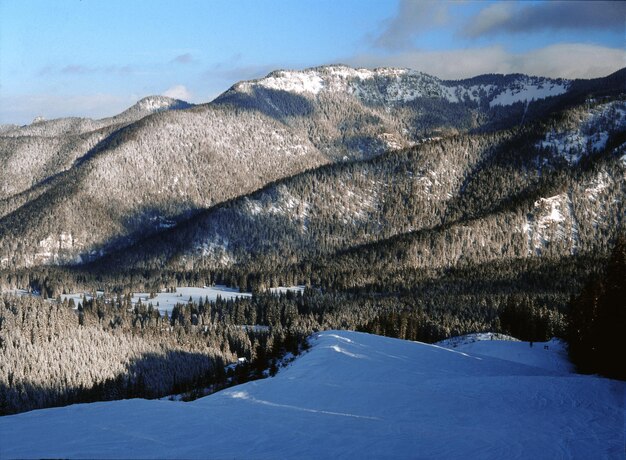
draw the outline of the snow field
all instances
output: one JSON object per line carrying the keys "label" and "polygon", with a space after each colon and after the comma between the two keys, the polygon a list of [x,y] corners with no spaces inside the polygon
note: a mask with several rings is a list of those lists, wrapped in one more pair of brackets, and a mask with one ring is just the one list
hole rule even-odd
{"label": "snow field", "polygon": [[[176,304],[187,304],[191,296],[193,302],[198,303],[201,299],[203,302],[207,299],[214,302],[218,296],[225,300],[246,297],[250,298],[252,294],[248,292],[241,292],[237,289],[221,285],[216,285],[209,287],[178,287],[176,293],[168,293],[164,292],[156,293],[156,297],[151,299],[149,293],[134,293],[131,300],[134,306],[140,301],[146,306],[151,303],[153,307],[158,309],[161,314],[170,313]],[[93,296],[88,293],[73,293],[61,295],[62,300],[68,299],[74,299],[75,305],[82,301],[84,295],[89,301]],[[97,291],[98,296],[103,295],[103,291]]]}
{"label": "snow field", "polygon": [[553,339],[547,342],[535,342],[531,344],[502,334],[486,333],[472,334],[442,341],[435,344],[447,348],[458,349],[478,355],[501,359],[564,373],[572,373],[574,369],[568,358],[566,344],[558,339]]}
{"label": "snow field", "polygon": [[518,88],[508,88],[503,92],[497,95],[490,103],[490,107],[497,105],[503,105],[501,106],[511,105],[517,102],[524,101],[528,101],[560,95],[566,92],[569,86],[568,83],[559,84],[557,83],[550,83],[549,81],[538,83],[533,83],[527,79],[524,82],[523,78]]}
{"label": "snow field", "polygon": [[559,356],[558,344],[545,351],[542,344],[493,340],[459,344],[453,349],[347,331],[325,331],[311,339],[312,349],[273,378],[251,382],[188,403],[164,401],[131,400],[80,405],[36,411],[0,418],[0,458],[66,457],[71,458],[395,458],[624,458],[624,383],[570,373],[559,364],[561,357],[552,361],[533,357],[543,351]]}
{"label": "snow field", "polygon": [[252,294],[247,292],[241,292],[237,289],[227,287],[220,285],[209,287],[178,287],[175,293],[157,293],[156,297],[149,299],[149,293],[134,293],[131,303],[136,304],[140,299],[143,304],[151,303],[156,309],[158,304],[158,308],[162,315],[167,311],[168,315],[177,303],[187,304],[191,296],[193,302],[198,303],[201,299],[204,303],[207,297],[209,301],[214,302],[218,296],[225,300],[247,297],[251,297]]}
{"label": "snow field", "polygon": [[270,292],[276,295],[281,294],[285,294],[288,292],[298,293],[302,294],[303,293],[305,289],[305,285],[298,285],[296,286],[281,286],[269,289]]}
{"label": "snow field", "polygon": [[[241,292],[237,289],[228,287],[223,285],[217,285],[208,287],[178,287],[176,293],[168,293],[164,292],[156,293],[156,297],[150,299],[150,293],[134,293],[131,300],[134,306],[140,301],[145,305],[152,304],[154,308],[158,308],[161,314],[170,313],[176,304],[188,304],[190,296],[195,304],[202,300],[203,302],[207,299],[212,302],[216,301],[217,297],[221,297],[224,300],[229,300],[237,298],[251,298],[252,293],[248,292]],[[302,293],[305,288],[304,284],[295,286],[282,286],[268,289],[270,292],[277,295],[286,293],[289,291],[296,293]],[[73,293],[61,295],[62,300],[68,299],[73,299],[76,306],[82,301],[84,295],[89,301],[93,296],[89,293]],[[26,291],[15,291],[19,294],[26,295]],[[98,291],[96,295],[101,296],[105,293]]]}

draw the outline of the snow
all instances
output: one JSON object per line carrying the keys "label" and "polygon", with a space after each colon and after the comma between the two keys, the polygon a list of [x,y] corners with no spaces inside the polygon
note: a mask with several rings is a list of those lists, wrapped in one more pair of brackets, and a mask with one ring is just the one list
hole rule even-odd
{"label": "snow", "polygon": [[556,222],[560,222],[564,220],[562,215],[560,211],[561,202],[563,198],[562,194],[547,198],[542,198],[535,202],[534,206],[541,209],[545,209],[549,210],[542,219],[547,223],[543,224],[540,224],[540,226],[544,226],[551,221]]}
{"label": "snow", "polygon": [[280,286],[268,289],[273,294],[284,294],[288,292],[299,293],[303,293],[305,289],[305,285],[298,285],[294,286]]}
{"label": "snow", "polygon": [[609,132],[615,130],[623,130],[626,126],[626,101],[614,101],[606,104],[602,104],[590,109],[584,115],[577,128],[558,132],[552,130],[547,133],[544,139],[537,144],[537,148],[548,148],[553,150],[556,155],[563,158],[570,164],[575,164],[579,162],[583,155],[600,151],[604,149],[609,138]]}
{"label": "snow", "polygon": [[293,92],[297,94],[306,93],[318,94],[324,86],[322,78],[315,72],[310,70],[301,72],[295,71],[280,71],[274,72],[267,77],[259,81],[258,85],[269,89]]}
{"label": "snow", "polygon": [[468,99],[474,102],[480,102],[480,94],[490,95],[498,90],[495,85],[475,85],[468,87],[462,86],[458,86],[452,86],[444,87],[444,93],[443,97],[452,103],[457,103],[462,101]]}
{"label": "snow", "polygon": [[516,87],[510,88],[496,96],[490,103],[490,107],[497,105],[506,106],[522,101],[528,101],[561,95],[567,91],[569,84],[565,82],[560,84],[548,80],[537,83],[531,83],[531,81],[524,81]]}
{"label": "snow", "polygon": [[345,66],[331,66],[327,68],[331,76],[332,75],[343,79],[356,78],[362,80],[370,79],[376,77],[376,72],[368,69],[361,68],[357,68],[357,69]]}
{"label": "snow", "polygon": [[[207,299],[214,302],[218,296],[225,300],[245,297],[249,298],[253,295],[248,292],[241,292],[237,289],[231,288],[221,285],[197,287],[177,287],[175,293],[160,292],[156,293],[156,297],[150,298],[150,293],[133,293],[131,301],[134,306],[140,301],[145,305],[151,304],[163,314],[166,312],[170,313],[173,308],[176,304],[184,304],[188,303],[190,296],[196,304],[201,300],[204,302]],[[72,293],[61,295],[62,300],[68,299],[73,299],[76,305],[81,302],[83,295],[89,300],[93,297],[88,293]],[[100,291],[96,294],[100,297],[104,293]]]}
{"label": "snow", "polygon": [[[500,334],[484,333],[486,334],[472,334],[451,339],[436,344],[468,353],[511,361],[564,373],[573,372],[574,368],[568,358],[566,344],[558,339],[553,339],[547,342],[534,342],[531,347],[530,342],[523,342],[512,337]],[[492,341],[498,341],[495,347]]]}
{"label": "snow", "polygon": [[601,170],[594,178],[589,187],[585,188],[586,195],[590,200],[595,201],[610,184],[611,178],[607,172]]}
{"label": "snow", "polygon": [[[423,79],[435,79],[407,69],[383,68],[372,70],[362,68],[356,69],[340,65],[313,68],[297,71],[282,70],[273,72],[266,77],[259,80],[237,84],[237,88],[247,93],[255,86],[276,90],[292,92],[296,94],[316,95],[323,91],[352,93],[363,98],[371,96],[362,86],[362,82],[379,77],[390,79],[388,92],[394,102],[411,100],[420,95],[420,89],[415,85],[411,88],[405,88],[406,78],[410,79],[412,83],[418,83]],[[380,97],[379,93],[373,97]]]}
{"label": "snow", "polygon": [[[88,293],[79,293],[61,294],[62,301],[73,299],[74,303],[74,307],[77,308],[79,303],[83,303],[83,296],[87,300],[91,300],[93,297],[92,293]],[[95,296],[101,297],[105,296],[103,291],[97,291]]]}
{"label": "snow", "polygon": [[453,337],[434,343],[436,345],[448,348],[456,348],[480,341],[490,341],[494,340],[505,341],[515,341],[519,342],[519,340],[511,336],[499,333],[486,332],[482,333],[476,333]]}
{"label": "snow", "polygon": [[572,199],[569,193],[561,193],[561,194],[546,198],[541,198],[534,203],[531,213],[527,215],[527,219],[525,223],[522,227],[522,231],[526,234],[528,242],[528,251],[529,255],[535,254],[540,256],[543,248],[552,240],[567,241],[571,246],[572,251],[576,251],[579,241],[579,233],[578,224],[574,215],[574,209]]}
{"label": "snow", "polygon": [[309,458],[624,458],[624,382],[574,374],[564,369],[560,346],[552,341],[546,351],[541,344],[493,340],[468,343],[453,349],[347,331],[326,331],[311,340],[313,348],[274,377],[240,385],[191,402],[132,400],[86,404],[36,411],[0,418],[0,458],[244,458],[248,459]]}
{"label": "snow", "polygon": [[154,112],[164,110],[175,104],[175,100],[164,96],[149,96],[138,101],[136,105],[141,110],[149,112]]}
{"label": "snow", "polygon": [[149,293],[134,293],[131,303],[135,304],[140,300],[145,304],[151,303],[155,308],[159,304],[158,308],[162,315],[166,311],[169,313],[177,303],[188,303],[190,296],[197,304],[201,299],[204,303],[207,297],[211,301],[215,301],[219,295],[224,300],[246,297],[250,298],[253,294],[246,292],[241,292],[237,289],[231,288],[221,285],[207,287],[177,287],[175,293],[160,292],[152,299],[149,298]]}
{"label": "snow", "polygon": [[546,78],[522,76],[505,86],[491,85],[493,84],[466,86],[461,85],[453,86],[448,86],[445,90],[443,95],[448,101],[453,103],[462,101],[468,99],[474,102],[480,102],[485,97],[490,99],[489,104],[492,108],[497,105],[504,106],[511,105],[517,102],[527,102],[548,97],[560,95],[568,91],[570,82],[566,80],[554,80]]}

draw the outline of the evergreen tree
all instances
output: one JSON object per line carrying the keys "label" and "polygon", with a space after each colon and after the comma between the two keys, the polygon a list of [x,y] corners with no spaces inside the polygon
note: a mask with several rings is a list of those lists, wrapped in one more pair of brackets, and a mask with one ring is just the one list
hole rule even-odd
{"label": "evergreen tree", "polygon": [[581,372],[588,373],[599,373],[606,376],[626,380],[626,357],[624,353],[623,336],[626,329],[626,238],[622,233],[618,238],[608,265],[602,277],[595,277],[588,282],[579,296],[571,301],[568,335],[570,356]]}

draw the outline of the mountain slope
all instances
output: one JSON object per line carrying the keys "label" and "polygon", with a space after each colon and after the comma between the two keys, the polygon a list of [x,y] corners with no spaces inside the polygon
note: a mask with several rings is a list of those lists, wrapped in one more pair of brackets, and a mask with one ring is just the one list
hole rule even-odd
{"label": "mountain slope", "polygon": [[140,100],[132,106],[121,113],[114,116],[96,120],[87,118],[73,117],[49,120],[41,119],[36,119],[30,125],[14,126],[2,130],[2,136],[11,137],[53,137],[82,134],[98,130],[115,125],[128,124],[154,113],[170,110],[180,110],[190,108],[194,105],[184,101],[163,96],[149,96]]}
{"label": "mountain slope", "polygon": [[[260,187],[267,182],[327,162],[310,143],[295,136],[275,120],[253,113],[238,113],[208,106],[190,110],[158,113],[115,132],[81,158],[70,170],[65,172],[42,194],[6,215],[0,222],[0,247],[4,247],[5,266],[75,261],[78,256],[88,256],[122,238],[130,238],[137,231],[152,231],[164,225],[171,225],[170,220],[197,208],[202,208]],[[25,250],[19,255],[15,254],[15,246],[18,242]]]}
{"label": "mountain slope", "polygon": [[239,83],[210,104],[185,109],[184,103],[160,98],[149,98],[115,118],[92,123],[67,121],[41,122],[15,130],[3,130],[0,140],[7,173],[0,188],[5,197],[0,203],[0,268],[15,268],[49,264],[80,263],[121,248],[214,205],[261,188],[271,182],[328,163],[374,158],[385,152],[422,143],[428,136],[448,136],[456,132],[483,131],[516,126],[558,110],[559,104],[584,101],[589,95],[620,87],[613,77],[585,83],[523,76],[487,76],[451,83],[417,72],[399,69],[353,69],[343,66],[329,66],[296,72],[279,71],[257,81]]}
{"label": "mountain slope", "polygon": [[[344,331],[330,331],[317,334],[311,350],[273,378],[247,383],[189,403],[139,400],[86,404],[33,412],[0,418],[1,457],[37,458],[46,457],[81,458],[231,458],[403,458],[416,457],[435,458],[500,457],[549,458],[562,456],[619,458],[623,453],[624,383],[568,373],[557,368],[530,366],[507,360],[507,342],[490,341],[484,343],[498,358],[466,352],[462,347],[452,350],[441,347]],[[532,348],[522,343],[517,353],[552,354],[538,343]]]}
{"label": "mountain slope", "polygon": [[[486,135],[462,135],[425,143],[407,150],[387,153],[371,160],[331,165],[280,181],[252,194],[209,209],[102,262],[103,268],[118,267],[157,268],[167,265],[172,268],[203,267],[213,269],[248,266],[251,271],[270,271],[323,256],[353,261],[345,267],[370,267],[372,261],[421,268],[443,268],[463,261],[479,263],[510,258],[569,255],[588,252],[605,252],[623,223],[626,168],[623,160],[626,125],[626,105],[620,100],[597,105],[584,106],[564,112],[562,118],[516,130]],[[352,259],[340,253],[348,248],[380,241],[381,250],[365,248],[362,258]],[[403,234],[407,236],[385,243],[386,239]]]}
{"label": "mountain slope", "polygon": [[[491,75],[477,80],[445,81],[417,71],[396,68],[358,69],[338,65],[318,67],[299,71],[276,71],[261,79],[239,83],[217,98],[214,103],[234,106],[257,110],[283,121],[296,129],[307,132],[312,142],[324,153],[334,158],[365,158],[389,149],[409,146],[429,135],[475,129],[490,123],[492,107],[498,106],[499,117],[517,113],[524,104],[528,107],[531,101],[566,93],[571,85],[570,81],[515,75]],[[520,123],[521,117],[511,123]],[[519,107],[509,107],[519,102]]]}
{"label": "mountain slope", "polygon": [[141,100],[127,110],[116,116],[98,120],[82,118],[65,118],[47,121],[37,121],[29,125],[3,130],[0,136],[0,166],[4,172],[3,179],[0,183],[0,216],[5,215],[47,191],[56,177],[69,170],[85,155],[118,130],[148,115],[166,110],[179,110],[193,106],[183,101],[160,96],[152,96]]}

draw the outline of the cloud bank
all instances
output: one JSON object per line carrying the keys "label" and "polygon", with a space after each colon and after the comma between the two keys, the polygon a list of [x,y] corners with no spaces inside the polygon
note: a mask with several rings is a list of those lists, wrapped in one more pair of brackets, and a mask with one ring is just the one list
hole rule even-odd
{"label": "cloud bank", "polygon": [[382,31],[373,41],[375,46],[388,49],[401,49],[410,47],[412,39],[426,30],[441,26],[447,22],[448,18],[448,7],[446,3],[435,0],[424,0],[420,1],[410,0],[401,0],[398,11],[394,17],[384,22]]}
{"label": "cloud bank", "polygon": [[609,30],[624,31],[626,18],[626,3],[621,1],[597,1],[593,2],[573,1],[553,1],[537,4],[521,4],[509,2],[493,4],[483,9],[463,27],[461,34],[466,37],[473,38],[492,35],[500,33],[507,34],[529,33],[547,30]]}
{"label": "cloud bank", "polygon": [[494,46],[479,48],[439,51],[411,50],[390,55],[372,54],[364,54],[345,60],[350,64],[355,66],[370,67],[389,66],[415,69],[445,79],[457,79],[466,78],[486,73],[519,73],[556,78],[593,78],[605,76],[626,66],[626,52],[622,49],[575,43],[569,44],[565,43],[552,45],[522,53],[510,53],[501,46]]}

